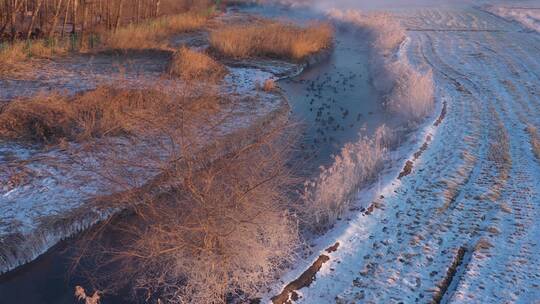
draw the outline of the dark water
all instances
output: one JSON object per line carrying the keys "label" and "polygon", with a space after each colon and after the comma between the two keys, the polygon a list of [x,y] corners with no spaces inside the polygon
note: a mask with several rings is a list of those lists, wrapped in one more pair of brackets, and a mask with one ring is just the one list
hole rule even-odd
{"label": "dark water", "polygon": [[[74,289],[77,284],[87,288],[88,293],[94,292],[87,287],[90,285],[85,279],[75,273],[71,273],[70,268],[72,264],[72,260],[73,250],[67,244],[72,240],[68,239],[59,243],[37,259],[29,263],[19,267],[8,273],[0,276],[0,304],[62,304],[83,303],[76,300],[74,296]],[[101,303],[106,304],[110,304],[131,303],[120,297],[108,296]]]}
{"label": "dark water", "polygon": [[379,98],[371,85],[368,74],[368,49],[365,42],[361,41],[356,33],[339,30],[336,34],[335,48],[331,56],[327,61],[308,70],[300,76],[290,80],[281,81],[280,86],[285,91],[291,105],[293,115],[305,126],[302,147],[305,158],[312,157],[314,162],[320,164],[328,164],[331,160],[331,155],[338,153],[345,143],[357,141],[359,134],[368,135],[380,125],[389,119],[383,109]]}

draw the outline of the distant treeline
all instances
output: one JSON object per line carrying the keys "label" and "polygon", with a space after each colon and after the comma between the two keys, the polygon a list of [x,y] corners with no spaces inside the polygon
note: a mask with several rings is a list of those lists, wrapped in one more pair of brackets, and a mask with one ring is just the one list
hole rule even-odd
{"label": "distant treeline", "polygon": [[215,2],[211,0],[0,0],[0,41],[63,37],[68,34],[84,40],[86,35],[106,30],[112,31],[117,30],[120,26],[132,23],[139,23],[151,18],[166,14],[179,13],[185,11],[208,8]]}

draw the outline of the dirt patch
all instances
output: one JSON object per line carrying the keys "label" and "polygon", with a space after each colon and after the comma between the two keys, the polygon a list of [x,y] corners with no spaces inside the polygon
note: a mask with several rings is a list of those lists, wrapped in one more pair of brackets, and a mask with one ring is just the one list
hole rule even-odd
{"label": "dirt patch", "polygon": [[339,247],[340,243],[338,242],[335,243],[335,244],[329,247],[325,250],[327,253],[331,253],[337,251],[337,250]]}
{"label": "dirt patch", "polygon": [[[414,166],[414,161],[415,161],[420,158],[420,157],[427,149],[432,139],[431,135],[428,135],[425,141],[418,151],[416,151],[413,155],[413,160],[408,160],[405,165],[403,169],[400,173],[398,177],[398,179],[402,179],[403,177],[407,176],[411,173]],[[447,103],[443,101],[443,105],[439,116],[433,125],[437,128],[442,122],[446,116],[447,112]]]}
{"label": "dirt patch", "polygon": [[416,151],[413,155],[413,160],[408,160],[405,165],[403,169],[400,173],[398,177],[398,179],[400,179],[404,177],[409,175],[411,173],[414,166],[414,162],[420,158],[424,151],[426,151],[432,139],[431,135],[428,135],[425,141],[418,151]]}
{"label": "dirt patch", "polygon": [[439,289],[434,295],[430,303],[435,304],[439,304],[444,296],[447,292],[449,287],[457,272],[458,267],[460,267],[463,262],[465,254],[468,250],[462,246],[457,250],[456,254],[452,263],[448,269],[446,275],[443,279],[438,285]]}
{"label": "dirt patch", "polygon": [[[292,304],[291,300],[297,300],[299,297],[296,291],[305,287],[309,287],[314,280],[316,279],[316,275],[321,268],[323,264],[330,260],[329,256],[322,254],[318,258],[310,267],[295,280],[288,284],[283,290],[280,294],[272,298],[272,302],[275,304]],[[327,252],[335,246],[338,245],[339,247],[339,243],[336,243],[335,245],[327,249]],[[337,250],[337,246],[335,249]]]}
{"label": "dirt patch", "polygon": [[420,157],[423,153],[427,149],[432,138],[431,135],[429,135],[426,137],[426,141],[424,143],[417,152],[415,152],[413,156],[415,161],[416,160],[420,158]]}
{"label": "dirt patch", "polygon": [[433,125],[437,127],[440,125],[446,116],[447,112],[447,105],[446,101],[444,102],[442,107],[441,112],[438,118]]}
{"label": "dirt patch", "polygon": [[410,160],[408,160],[405,165],[403,169],[400,173],[398,177],[398,179],[400,179],[408,175],[412,172],[413,166],[413,162]]}

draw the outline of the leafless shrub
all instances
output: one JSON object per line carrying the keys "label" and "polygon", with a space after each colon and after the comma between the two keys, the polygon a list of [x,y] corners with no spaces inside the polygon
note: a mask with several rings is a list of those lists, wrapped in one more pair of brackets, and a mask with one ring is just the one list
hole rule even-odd
{"label": "leafless shrub", "polygon": [[[414,120],[424,117],[430,113],[433,108],[434,94],[434,85],[431,70],[423,74],[412,68],[407,64],[399,62],[393,65],[388,69],[397,69],[397,71],[390,71],[390,73],[397,73],[396,81],[393,82],[394,86],[391,92],[387,97],[387,106],[389,110]],[[401,67],[395,67],[396,64],[401,65]]]}
{"label": "leafless shrub", "polygon": [[100,300],[99,292],[96,291],[92,296],[88,296],[84,288],[80,286],[76,286],[75,289],[75,297],[80,301],[84,300],[86,304],[99,304]]}
{"label": "leafless shrub", "polygon": [[179,77],[186,81],[204,81],[217,82],[223,79],[227,72],[226,68],[208,55],[204,53],[195,51],[185,47],[181,47],[174,55],[171,63],[169,67],[169,72],[171,75]]}
{"label": "leafless shrub", "polygon": [[[87,233],[82,248],[91,248],[91,252],[85,251],[93,262],[90,272],[98,285],[102,284],[101,290],[113,291],[128,286],[135,294],[172,303],[225,303],[227,297],[253,296],[263,292],[264,288],[290,258],[297,241],[297,231],[293,218],[288,212],[288,194],[292,179],[285,164],[288,147],[287,140],[283,138],[281,128],[265,132],[255,141],[222,158],[210,162],[199,153],[187,156],[184,152],[181,162],[170,161],[178,158],[175,154],[165,158],[160,176],[153,185],[130,193],[121,199],[137,202],[130,205],[133,213],[129,221],[109,221]],[[115,240],[107,239],[106,235],[116,235]],[[96,231],[101,231],[103,237],[96,237]],[[146,159],[138,159],[139,164]]]}
{"label": "leafless shrub", "polygon": [[235,25],[227,25],[212,32],[210,38],[210,42],[213,49],[226,56],[237,58],[260,57],[274,57],[287,59],[300,60],[323,49],[331,46],[333,37],[333,29],[329,24],[321,23],[313,24],[307,27],[300,27],[295,25],[268,20],[259,20],[259,22],[254,22],[249,24]]}
{"label": "leafless shrub", "polygon": [[495,235],[502,233],[501,232],[497,227],[491,226],[487,228],[487,231],[492,234],[496,234]]}
{"label": "leafless shrub", "polygon": [[493,247],[493,246],[490,241],[484,238],[481,238],[477,243],[475,246],[475,251],[478,251],[487,250]]}
{"label": "leafless shrub", "polygon": [[256,86],[257,90],[261,90],[267,92],[271,92],[276,90],[277,88],[277,86],[274,80],[272,79],[266,79],[263,83],[256,81]]}
{"label": "leafless shrub", "polygon": [[508,204],[504,203],[504,202],[500,204],[500,207],[501,211],[508,213],[512,213],[512,210]]}
{"label": "leafless shrub", "polygon": [[274,91],[276,89],[276,85],[274,80],[272,79],[268,79],[264,82],[263,89],[263,90],[267,92]]}

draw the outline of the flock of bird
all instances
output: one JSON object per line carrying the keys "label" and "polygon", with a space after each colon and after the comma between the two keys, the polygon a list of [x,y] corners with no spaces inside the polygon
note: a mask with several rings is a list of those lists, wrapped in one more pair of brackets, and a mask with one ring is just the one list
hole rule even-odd
{"label": "flock of bird", "polygon": [[322,156],[333,153],[343,142],[344,133],[350,133],[351,128],[352,130],[360,129],[358,126],[362,121],[363,114],[359,112],[361,100],[354,100],[353,94],[358,81],[363,75],[350,71],[344,73],[337,69],[333,64],[330,72],[326,72],[315,77],[309,77],[291,80],[289,82],[302,86],[303,92],[306,92],[297,103],[304,103],[302,117],[306,125],[306,129],[303,134],[305,139],[301,145],[304,159],[312,158],[315,155],[323,154]]}

